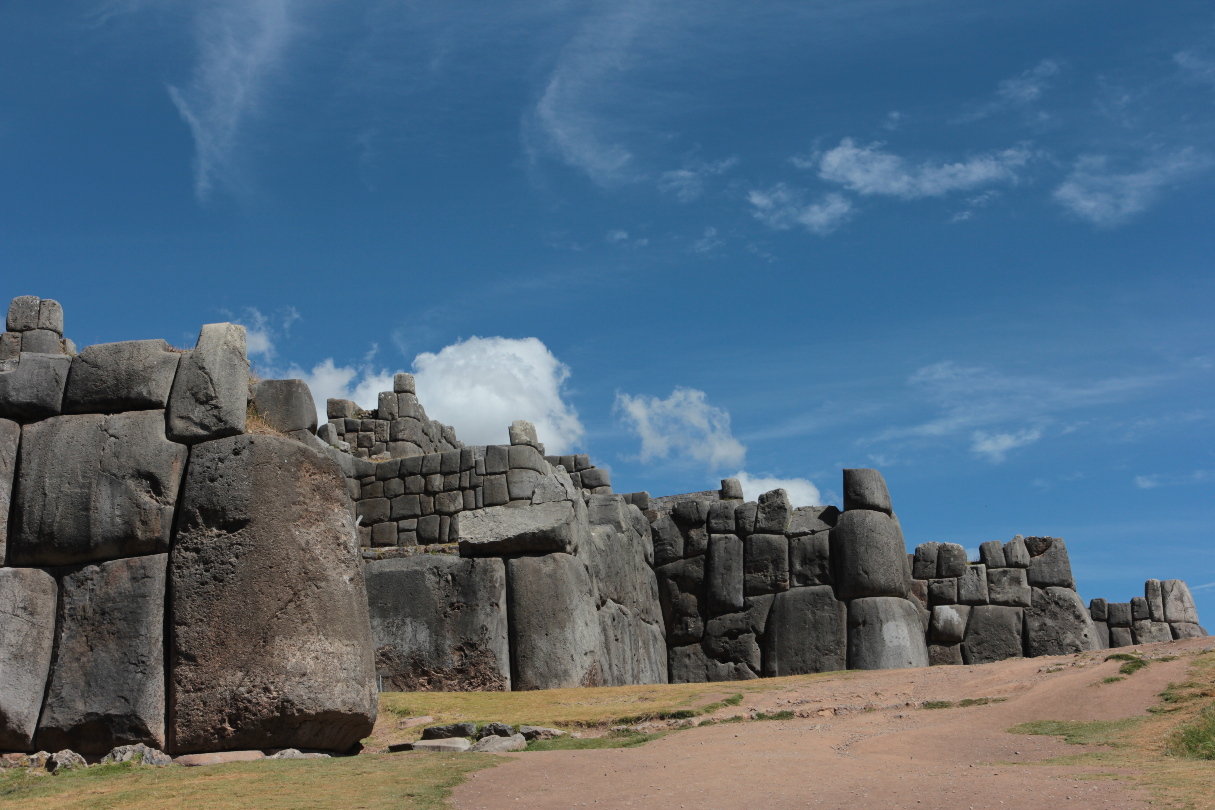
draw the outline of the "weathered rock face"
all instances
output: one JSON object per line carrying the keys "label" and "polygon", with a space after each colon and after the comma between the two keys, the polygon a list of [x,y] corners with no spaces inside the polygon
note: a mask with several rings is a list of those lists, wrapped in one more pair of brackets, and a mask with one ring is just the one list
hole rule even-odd
{"label": "weathered rock face", "polygon": [[53,577],[44,571],[30,568],[0,568],[0,684],[0,751],[34,751],[33,740],[43,699],[53,651],[57,598],[57,586]]}
{"label": "weathered rock face", "polygon": [[847,606],[837,599],[829,585],[796,588],[774,596],[764,631],[763,658],[763,674],[769,677],[841,670],[847,667]]}
{"label": "weathered rock face", "polygon": [[166,433],[172,440],[190,444],[244,433],[246,425],[249,371],[249,364],[246,354],[246,332],[243,326],[227,323],[203,325],[194,349],[182,356],[170,392],[167,412]]}
{"label": "weathered rock face", "polygon": [[162,750],[165,730],[164,653],[163,633],[167,554],[158,554],[85,566],[62,575],[55,660],[38,728],[36,744],[47,751],[68,748],[87,754],[105,754],[118,745],[142,743]]}
{"label": "weathered rock face", "polygon": [[470,691],[510,689],[510,660],[506,605],[506,579],[504,562],[499,559],[466,559],[443,555],[421,555],[413,557],[370,562],[365,571],[376,665],[385,689],[400,691]]}
{"label": "weathered rock face", "polygon": [[909,592],[906,552],[902,532],[896,520],[881,512],[865,510],[844,511],[836,525],[830,532],[830,553],[838,598],[845,599],[884,596],[905,598]]}
{"label": "weathered rock face", "polygon": [[1031,599],[1031,590],[1027,582],[1025,569],[1007,568],[987,570],[989,600],[991,604],[1019,607],[1029,607]]}
{"label": "weathered rock face", "polygon": [[789,542],[790,575],[791,585],[797,587],[833,584],[830,561],[829,530],[825,529],[813,534],[790,537]]}
{"label": "weathered rock face", "polygon": [[930,629],[930,639],[938,644],[952,645],[963,641],[971,607],[962,605],[941,605],[933,608]]}
{"label": "weathered rock face", "polygon": [[707,590],[707,607],[710,615],[718,615],[742,610],[744,602],[744,543],[734,534],[716,534],[710,536],[707,558],[706,580]]}
{"label": "weathered rock face", "polygon": [[1180,580],[1164,580],[1161,584],[1164,618],[1168,623],[1190,623],[1197,624],[1198,620],[1197,611],[1191,594],[1185,582]]}
{"label": "weathered rock face", "polygon": [[1075,589],[1075,584],[1065,543],[1062,538],[1046,537],[1031,537],[1024,540],[1030,556],[1028,583],[1035,588],[1059,587]]}
{"label": "weathered rock face", "polygon": [[590,596],[593,592],[591,579],[584,564],[573,556],[559,553],[540,556],[514,558],[507,561],[512,687],[516,690],[527,690],[599,685],[604,677],[597,667],[601,633],[597,612]]}
{"label": "weathered rock face", "polygon": [[1169,625],[1164,622],[1154,622],[1148,619],[1133,621],[1132,634],[1136,644],[1142,644],[1160,642],[1166,642],[1174,639]]}
{"label": "weathered rock face", "polygon": [[1088,611],[1074,590],[1061,587],[1050,587],[1043,589],[1034,588],[1031,607],[1024,611],[1025,652],[1029,656],[1060,655],[1100,649],[1097,634]]}
{"label": "weathered rock face", "polygon": [[789,589],[789,566],[788,539],[782,534],[751,534],[744,542],[744,558],[743,562],[744,588],[746,596],[754,596],[785,591]]}
{"label": "weathered rock face", "polygon": [[72,362],[71,357],[61,355],[28,353],[23,353],[16,359],[0,361],[0,417],[21,421],[43,419],[61,413],[64,391]]}
{"label": "weathered rock face", "polygon": [[461,514],[459,522],[460,552],[462,556],[494,556],[523,553],[574,553],[585,536],[587,521],[578,519],[577,509],[586,509],[580,501],[560,501],[520,506],[496,506]]}
{"label": "weathered rock face", "polygon": [[193,446],[183,491],[179,528],[170,563],[171,615],[168,751],[185,752],[281,747],[345,750],[369,733],[376,715],[376,682],[366,594],[351,506],[337,463],[288,438],[246,434]]}
{"label": "weathered rock face", "polygon": [[978,605],[987,604],[989,600],[988,584],[986,567],[980,564],[966,566],[958,580],[958,603],[968,605]]}
{"label": "weathered rock face", "polygon": [[263,380],[252,386],[251,391],[253,403],[258,415],[271,427],[283,433],[291,433],[302,430],[315,433],[317,429],[317,414],[314,401],[308,385],[301,379],[283,379],[279,380]]}
{"label": "weathered rock face", "polygon": [[660,603],[669,645],[682,645],[700,641],[704,630],[704,600],[705,558],[701,556],[667,564],[656,569]]}
{"label": "weathered rock face", "polygon": [[965,635],[961,648],[963,659],[967,665],[987,663],[1023,656],[1022,634],[1023,630],[1022,609],[1002,606],[987,605],[973,607],[970,612]]}
{"label": "weathered rock face", "polygon": [[164,411],[182,353],[172,351],[164,340],[140,340],[95,345],[84,348],[72,361],[63,400],[63,413],[116,413],[121,411],[154,409]]}
{"label": "weathered rock face", "polygon": [[937,578],[938,559],[940,543],[934,542],[925,542],[916,547],[912,564],[914,578],[920,580],[928,580]]}
{"label": "weathered rock face", "polygon": [[892,505],[887,485],[881,473],[874,469],[844,469],[843,474],[844,504],[845,512],[852,510],[872,510],[892,514]]}
{"label": "weathered rock face", "polygon": [[851,600],[848,604],[847,622],[848,634],[848,669],[879,669],[925,667],[929,665],[923,625],[917,610],[908,599],[892,597],[872,597]]}
{"label": "weathered rock face", "polygon": [[6,419],[0,419],[0,565],[3,565],[6,556],[9,516],[11,509],[11,500],[21,429],[17,423]]}
{"label": "weathered rock face", "polygon": [[178,488],[187,456],[187,448],[164,437],[164,411],[137,411],[110,415],[94,414],[55,417],[23,427],[13,523],[10,540],[9,563],[15,565],[64,565],[168,551]]}
{"label": "weathered rock face", "polygon": [[941,578],[957,578],[963,576],[967,567],[967,557],[964,547],[959,544],[949,543],[943,543],[939,545],[937,558],[938,564],[936,577]]}

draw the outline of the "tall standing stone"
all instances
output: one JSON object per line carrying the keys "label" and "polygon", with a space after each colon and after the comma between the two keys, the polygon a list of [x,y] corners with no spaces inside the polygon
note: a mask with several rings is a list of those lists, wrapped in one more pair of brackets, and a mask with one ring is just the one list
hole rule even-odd
{"label": "tall standing stone", "polygon": [[847,606],[836,599],[830,586],[798,587],[775,595],[767,620],[763,644],[763,674],[771,677],[841,670],[847,667]]}
{"label": "tall standing stone", "polygon": [[1043,589],[1034,588],[1031,607],[1026,610],[1024,615],[1025,651],[1028,657],[1069,654],[1100,649],[1100,642],[1090,614],[1075,591],[1068,588],[1053,586]]}
{"label": "tall standing stone", "polygon": [[117,746],[141,743],[159,749],[164,749],[165,711],[163,633],[167,554],[158,554],[85,566],[62,576],[55,662],[50,676],[45,705],[40,718],[36,742],[40,748],[53,751],[68,748],[86,754],[105,754]]}
{"label": "tall standing stone", "polygon": [[710,536],[707,557],[706,575],[707,591],[707,604],[710,615],[730,613],[741,610],[744,604],[744,543],[734,534],[715,534]]}
{"label": "tall standing stone", "polygon": [[205,324],[201,329],[195,348],[182,357],[170,391],[167,413],[167,434],[171,439],[188,444],[240,434],[245,432],[248,397],[249,365],[246,352],[246,327],[229,323]]}
{"label": "tall standing stone", "polygon": [[11,500],[21,429],[17,423],[4,419],[0,419],[0,567],[4,564],[7,544],[9,516],[11,511]]}
{"label": "tall standing stone", "polygon": [[1164,618],[1168,623],[1189,623],[1196,624],[1198,620],[1198,614],[1189,589],[1184,580],[1163,580],[1161,584]]}
{"label": "tall standing stone", "polygon": [[584,563],[564,552],[540,556],[517,557],[507,561],[508,605],[512,667],[512,685],[515,690],[527,690],[601,685],[603,677],[597,666],[601,630],[593,599],[592,583]]}
{"label": "tall standing stone", "polygon": [[242,435],[194,445],[182,493],[179,526],[170,562],[171,614],[168,745],[175,753],[278,747],[346,750],[370,732],[376,715],[377,697],[367,598],[352,509],[337,462],[288,438],[264,435]]}
{"label": "tall standing stone", "polygon": [[887,485],[881,473],[875,469],[843,469],[844,508],[845,512],[852,510],[871,510],[883,512],[889,515],[893,513],[891,501]]}
{"label": "tall standing stone", "polygon": [[830,552],[837,593],[840,599],[884,596],[907,597],[909,587],[905,545],[898,522],[882,512],[866,510],[853,510],[842,513],[837,524],[830,532]]}
{"label": "tall standing stone", "polygon": [[1030,585],[1037,588],[1056,587],[1075,589],[1075,584],[1065,543],[1062,538],[1046,537],[1031,537],[1024,540],[1030,555],[1028,581]]}
{"label": "tall standing stone", "polygon": [[34,736],[43,699],[53,651],[57,600],[57,584],[51,575],[38,569],[0,567],[0,698],[0,751],[32,751]]}

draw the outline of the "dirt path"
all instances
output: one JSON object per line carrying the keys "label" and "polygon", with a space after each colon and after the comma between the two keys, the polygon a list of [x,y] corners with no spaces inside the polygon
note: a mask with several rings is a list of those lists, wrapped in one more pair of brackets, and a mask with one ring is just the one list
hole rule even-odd
{"label": "dirt path", "polygon": [[[1094,685],[1117,671],[1118,662],[1100,662],[1105,653],[1001,662],[993,665],[857,673],[752,695],[740,709],[770,712],[793,709],[799,716],[795,720],[716,725],[675,733],[638,748],[516,754],[497,768],[479,772],[454,792],[454,805],[461,809],[606,807],[685,808],[724,810],[766,808],[1023,808],[1056,806],[1072,808],[1145,808],[1149,796],[1122,779],[1077,779],[1096,769],[1021,764],[1095,749],[1067,744],[1055,738],[1006,733],[1010,726],[1036,720],[1110,720],[1143,714],[1170,681],[1184,680],[1188,659],[1156,663],[1119,683]],[[958,700],[1001,696],[1006,702],[981,706],[932,710],[906,707],[926,700]],[[1184,647],[1206,648],[1211,640],[1198,639]],[[1097,769],[1116,778],[1117,770]]]}

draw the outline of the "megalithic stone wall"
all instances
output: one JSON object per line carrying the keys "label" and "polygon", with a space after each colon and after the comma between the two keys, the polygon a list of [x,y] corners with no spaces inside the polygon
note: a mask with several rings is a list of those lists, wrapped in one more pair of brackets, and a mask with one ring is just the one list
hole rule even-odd
{"label": "megalithic stone wall", "polygon": [[309,431],[309,447],[285,436],[244,436],[250,392],[243,326],[206,324],[194,349],[182,352],[157,339],[88,346],[78,353],[63,335],[63,311],[57,302],[26,296],[13,300],[0,344],[0,660],[0,749],[64,748],[100,755],[119,745],[140,743],[174,752],[249,747],[349,748],[370,730],[376,711],[375,678],[354,514],[341,468]]}

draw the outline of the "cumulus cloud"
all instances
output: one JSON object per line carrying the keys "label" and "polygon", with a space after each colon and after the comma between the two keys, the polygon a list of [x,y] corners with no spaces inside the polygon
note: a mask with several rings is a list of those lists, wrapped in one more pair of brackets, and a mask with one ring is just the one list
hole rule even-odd
{"label": "cumulus cloud", "polygon": [[753,475],[741,470],[733,476],[739,480],[742,486],[745,499],[749,501],[756,501],[761,494],[776,489],[785,489],[794,507],[803,506],[816,506],[821,504],[821,495],[817,487],[805,478],[783,478]]}
{"label": "cumulus cloud", "polygon": [[975,431],[972,435],[972,441],[971,450],[978,455],[985,457],[994,463],[999,463],[1005,461],[1008,451],[1037,442],[1043,436],[1043,431],[1039,428],[1028,428],[1013,433],[1005,432],[989,433],[985,431]]}
{"label": "cumulus cloud", "polygon": [[737,158],[732,157],[727,159],[699,164],[693,167],[667,171],[661,174],[658,182],[660,190],[673,195],[681,202],[693,202],[703,194],[706,181],[727,171],[737,164]]}
{"label": "cumulus cloud", "polygon": [[[881,150],[879,142],[860,147],[852,138],[844,138],[838,146],[821,155],[817,162],[819,176],[826,181],[836,183],[859,194],[890,196],[908,200],[936,196],[998,183],[1016,183],[1019,171],[1031,158],[1030,150],[1021,147],[975,156],[960,162],[910,164],[900,156]],[[814,163],[802,160],[797,163],[804,167]]]}
{"label": "cumulus cloud", "polygon": [[1101,227],[1111,227],[1121,224],[1150,207],[1167,188],[1178,184],[1211,167],[1212,158],[1191,148],[1183,148],[1155,158],[1136,171],[1120,172],[1112,170],[1108,156],[1094,155],[1082,156],[1075,164],[1071,172],[1053,194],[1055,200],[1077,216]]}
{"label": "cumulus cloud", "polygon": [[396,372],[365,365],[338,366],[332,358],[327,358],[307,371],[294,363],[276,376],[288,379],[302,379],[307,383],[314,399],[320,424],[327,420],[326,401],[331,398],[352,400],[365,409],[375,409],[378,405],[378,393],[393,390],[393,376]]}
{"label": "cumulus cloud", "polygon": [[837,229],[851,214],[853,210],[851,202],[841,195],[833,193],[825,195],[817,203],[805,204],[799,191],[790,188],[783,183],[766,190],[753,190],[748,193],[748,201],[751,205],[753,215],[763,223],[774,229],[783,230],[798,226],[819,235],[826,235]]}
{"label": "cumulus cloud", "polygon": [[421,353],[414,359],[413,366],[419,398],[430,416],[454,427],[460,440],[468,444],[500,444],[506,442],[509,424],[514,420],[525,419],[536,424],[538,436],[550,454],[566,453],[579,444],[585,431],[574,408],[565,401],[563,387],[570,374],[569,368],[558,360],[538,338],[472,337],[446,347],[436,353]]}
{"label": "cumulus cloud", "polygon": [[232,321],[245,327],[246,331],[246,351],[251,360],[257,360],[264,364],[273,362],[277,354],[276,341],[281,337],[288,335],[293,324],[302,318],[294,307],[285,307],[270,315],[263,314],[257,307],[246,307],[240,315],[225,313]]}
{"label": "cumulus cloud", "polygon": [[742,464],[746,451],[745,446],[731,435],[729,411],[707,404],[705,392],[691,388],[677,387],[667,399],[651,396],[617,393],[614,409],[640,438],[641,446],[639,457],[642,462],[665,459],[702,464],[712,469]]}

